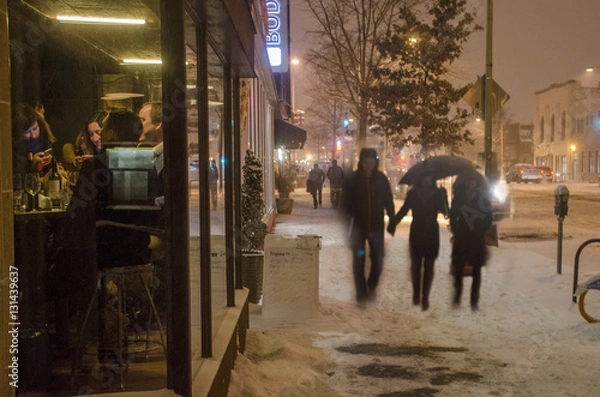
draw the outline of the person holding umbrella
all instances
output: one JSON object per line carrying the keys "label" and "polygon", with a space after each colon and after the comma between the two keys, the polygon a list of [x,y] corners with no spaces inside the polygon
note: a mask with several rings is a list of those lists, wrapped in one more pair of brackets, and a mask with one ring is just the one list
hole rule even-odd
{"label": "person holding umbrella", "polygon": [[439,253],[439,226],[437,220],[438,212],[448,216],[447,195],[445,189],[436,187],[435,178],[425,167],[419,178],[415,178],[413,186],[408,192],[404,204],[395,216],[394,223],[400,223],[411,209],[413,218],[410,229],[409,240],[409,248],[411,260],[411,278],[413,289],[413,305],[421,305],[422,310],[426,311],[429,307],[429,296],[434,276],[434,263]]}
{"label": "person holding umbrella", "polygon": [[487,262],[487,250],[485,242],[485,235],[492,224],[492,216],[489,185],[485,177],[476,171],[467,174],[462,174],[456,180],[453,186],[453,198],[450,213],[450,224],[453,235],[452,252],[451,256],[455,290],[452,304],[456,307],[460,305],[463,287],[464,268],[468,263],[472,268],[472,281],[470,301],[471,309],[477,312],[481,279],[481,269]]}

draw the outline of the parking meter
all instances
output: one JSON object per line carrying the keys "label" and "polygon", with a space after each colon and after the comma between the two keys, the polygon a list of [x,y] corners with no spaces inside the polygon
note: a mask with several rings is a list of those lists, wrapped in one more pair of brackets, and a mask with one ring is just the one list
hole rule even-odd
{"label": "parking meter", "polygon": [[562,221],[567,216],[568,212],[568,202],[570,195],[569,191],[567,187],[563,185],[559,185],[554,191],[555,195],[555,207],[554,212],[558,220]]}
{"label": "parking meter", "polygon": [[564,219],[568,213],[568,201],[570,196],[569,191],[567,187],[563,185],[559,185],[555,190],[555,214],[557,218],[558,222],[557,261],[557,273],[562,275],[562,249],[563,227],[563,223]]}

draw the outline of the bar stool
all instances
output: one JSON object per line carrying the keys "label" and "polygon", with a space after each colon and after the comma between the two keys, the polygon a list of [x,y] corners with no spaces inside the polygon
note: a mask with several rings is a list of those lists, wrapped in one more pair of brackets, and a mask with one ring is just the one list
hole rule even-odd
{"label": "bar stool", "polygon": [[[119,366],[120,388],[124,390],[124,382],[123,378],[125,370],[128,366],[127,356],[133,353],[144,353],[146,360],[149,360],[148,352],[162,347],[166,360],[166,351],[162,324],[153,297],[153,288],[149,287],[145,277],[154,277],[155,268],[153,262],[148,264],[106,268],[99,273],[99,287],[111,280],[117,285],[118,291],[117,295],[118,319],[118,344],[117,361]],[[148,318],[145,331],[145,338],[140,340],[139,335],[134,339],[128,338],[126,326],[123,319],[127,314],[127,285],[126,280],[128,276],[138,276],[144,288],[145,296],[151,309]],[[83,335],[94,304],[98,296],[98,288],[96,288],[88,306],[84,319],[79,329],[72,367],[71,379],[74,383],[74,376],[78,363]],[[151,329],[152,315],[156,318],[159,333],[160,341],[151,340]],[[130,343],[139,343],[140,341],[144,343],[143,347],[136,349],[129,349]]]}

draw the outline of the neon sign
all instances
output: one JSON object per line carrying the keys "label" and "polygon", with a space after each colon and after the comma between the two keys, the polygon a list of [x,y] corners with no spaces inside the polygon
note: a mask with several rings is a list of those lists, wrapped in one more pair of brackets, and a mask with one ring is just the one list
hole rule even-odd
{"label": "neon sign", "polygon": [[266,39],[267,51],[273,72],[280,73],[288,72],[289,44],[289,25],[288,0],[266,0],[266,6],[268,18],[268,31]]}

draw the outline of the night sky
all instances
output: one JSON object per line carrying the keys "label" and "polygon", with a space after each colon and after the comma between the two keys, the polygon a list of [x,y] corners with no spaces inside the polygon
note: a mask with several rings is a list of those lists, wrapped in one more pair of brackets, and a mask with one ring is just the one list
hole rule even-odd
{"label": "night sky", "polygon": [[[584,71],[587,66],[600,65],[600,0],[494,0],[493,78],[511,97],[506,106],[513,121],[532,124],[534,115],[534,93],[556,83],[561,83],[571,79],[581,80],[585,85],[596,84],[600,77],[600,71],[591,74]],[[485,73],[485,30],[472,35],[458,66],[463,84],[475,81],[477,76]],[[301,57],[307,44],[304,39],[305,32],[311,25],[308,14],[301,12],[303,0],[291,0],[291,54]],[[304,77],[301,65],[294,68],[295,75],[296,107],[302,109],[307,108],[311,99],[302,94],[309,80]],[[485,27],[487,0],[471,0],[477,12],[477,22]],[[598,75],[594,81],[593,74]]]}

